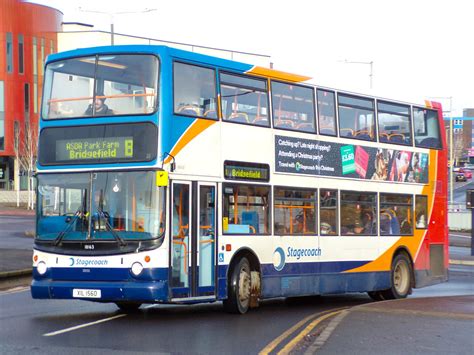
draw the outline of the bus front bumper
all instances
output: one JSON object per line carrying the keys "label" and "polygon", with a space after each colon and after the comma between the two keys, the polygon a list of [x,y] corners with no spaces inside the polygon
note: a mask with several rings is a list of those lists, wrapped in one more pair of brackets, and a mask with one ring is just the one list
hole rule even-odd
{"label": "bus front bumper", "polygon": [[[168,299],[168,281],[138,282],[133,283],[127,282],[105,282],[77,281],[72,282],[64,281],[53,281],[47,279],[43,280],[33,280],[31,286],[31,294],[34,299],[79,299],[100,302],[136,301],[143,302],[166,302]],[[100,297],[97,297],[98,292],[93,292],[94,297],[83,297],[77,296],[78,292],[73,290],[85,290],[100,291]],[[84,295],[93,293],[79,292]]]}

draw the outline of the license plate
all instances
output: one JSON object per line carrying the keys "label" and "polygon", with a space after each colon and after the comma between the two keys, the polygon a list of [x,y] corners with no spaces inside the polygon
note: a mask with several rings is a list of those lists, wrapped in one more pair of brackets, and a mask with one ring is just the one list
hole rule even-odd
{"label": "license plate", "polygon": [[76,298],[101,298],[101,290],[91,289],[73,289],[73,297]]}

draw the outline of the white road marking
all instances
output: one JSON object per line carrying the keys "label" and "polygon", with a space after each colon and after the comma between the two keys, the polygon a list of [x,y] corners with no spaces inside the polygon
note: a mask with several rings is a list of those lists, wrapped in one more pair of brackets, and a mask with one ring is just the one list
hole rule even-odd
{"label": "white road marking", "polygon": [[62,334],[68,332],[74,331],[79,329],[91,326],[109,321],[127,316],[127,314],[118,314],[118,315],[111,317],[103,319],[97,321],[84,324],[68,328],[44,334],[42,335],[47,337]]}
{"label": "white road marking", "polygon": [[30,287],[31,286],[25,286],[21,287],[15,287],[11,289],[5,290],[7,291],[2,291],[0,292],[0,296],[12,294],[28,291]]}

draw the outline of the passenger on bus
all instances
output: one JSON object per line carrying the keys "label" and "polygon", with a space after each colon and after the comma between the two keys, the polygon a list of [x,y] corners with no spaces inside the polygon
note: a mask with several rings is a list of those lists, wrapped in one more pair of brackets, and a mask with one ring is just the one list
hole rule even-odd
{"label": "passenger on bus", "polygon": [[[113,110],[108,107],[105,103],[106,98],[100,97],[96,97],[94,102],[95,110],[95,116],[103,116],[112,115],[116,114]],[[93,107],[91,103],[86,110],[84,114],[86,116],[93,116]],[[98,93],[97,96],[104,96],[103,93]]]}
{"label": "passenger on bus", "polygon": [[64,106],[62,102],[57,101],[54,101],[50,102],[50,107],[49,118],[56,118],[72,116],[74,114],[73,110],[68,107]]}

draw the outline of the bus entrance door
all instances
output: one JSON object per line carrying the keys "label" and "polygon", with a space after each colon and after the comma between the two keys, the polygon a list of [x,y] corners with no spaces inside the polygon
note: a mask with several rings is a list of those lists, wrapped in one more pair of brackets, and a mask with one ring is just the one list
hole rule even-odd
{"label": "bus entrance door", "polygon": [[171,242],[171,276],[172,300],[195,298],[207,298],[215,296],[216,245],[216,184],[212,183],[173,181],[171,192],[172,237]]}

